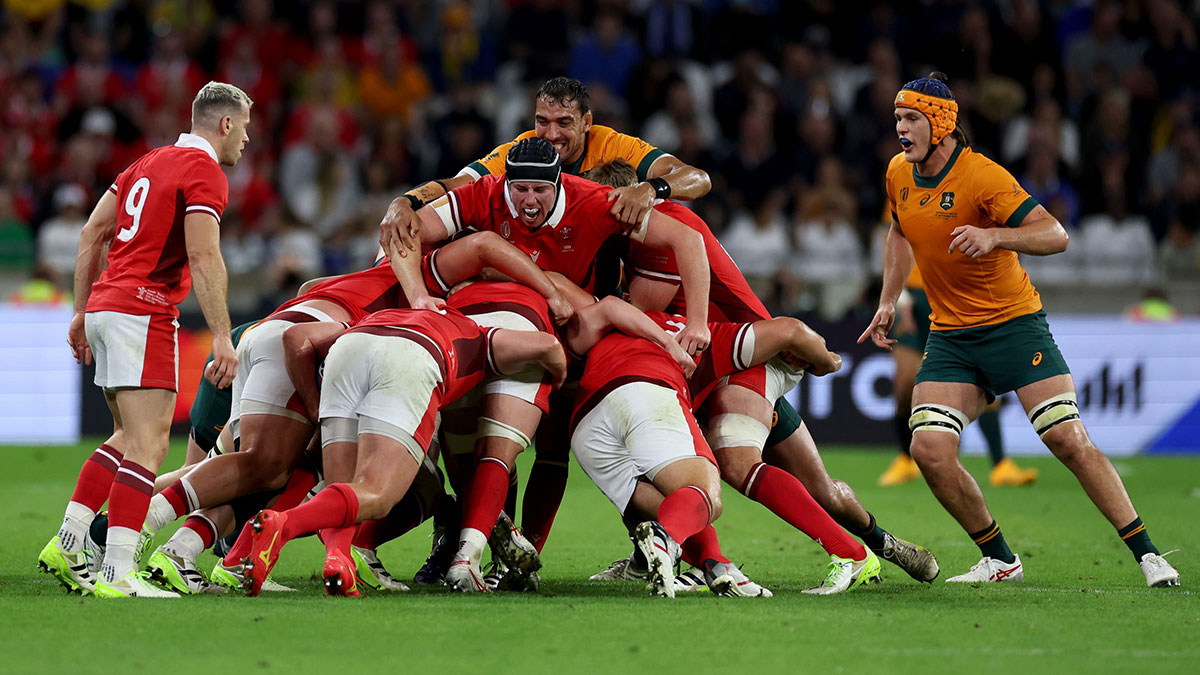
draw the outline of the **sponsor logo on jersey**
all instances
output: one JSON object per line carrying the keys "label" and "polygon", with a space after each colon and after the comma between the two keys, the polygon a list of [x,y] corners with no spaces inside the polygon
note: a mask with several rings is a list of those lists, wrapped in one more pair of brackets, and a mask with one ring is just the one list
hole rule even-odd
{"label": "sponsor logo on jersey", "polygon": [[923,196],[919,202],[919,205],[922,206],[926,205],[930,200],[933,194],[927,194]]}
{"label": "sponsor logo on jersey", "polygon": [[534,250],[529,253],[529,256],[530,254],[532,260],[536,263],[540,255],[540,250]]}
{"label": "sponsor logo on jersey", "polygon": [[1038,366],[1042,362],[1043,356],[1040,351],[1036,352],[1031,362],[1033,366]]}
{"label": "sponsor logo on jersey", "polygon": [[942,193],[940,204],[939,204],[942,209],[947,211],[953,206],[955,194],[952,192],[947,191]]}

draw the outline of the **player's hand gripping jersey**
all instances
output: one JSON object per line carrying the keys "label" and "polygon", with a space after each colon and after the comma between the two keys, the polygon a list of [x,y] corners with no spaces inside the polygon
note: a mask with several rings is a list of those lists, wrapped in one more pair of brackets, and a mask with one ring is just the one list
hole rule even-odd
{"label": "player's hand gripping jersey", "polygon": [[136,315],[178,315],[177,305],[185,299],[191,287],[184,227],[185,215],[203,212],[219,220],[228,201],[228,182],[209,144],[198,137],[184,133],[175,145],[161,147],[146,154],[120,174],[109,189],[117,197],[117,229],[108,254],[108,265],[94,285],[86,308],[87,312],[112,311]]}
{"label": "player's hand gripping jersey", "polygon": [[1003,167],[966,147],[958,146],[944,169],[934,177],[922,177],[900,153],[891,160],[886,177],[886,189],[893,217],[911,246],[932,308],[932,329],[937,331],[995,324],[1041,310],[1041,299],[1013,251],[998,248],[976,260],[959,252],[948,252],[952,231],[959,226],[970,225],[982,228],[1018,226],[1037,203]]}
{"label": "player's hand gripping jersey", "polygon": [[509,200],[503,175],[486,177],[451,191],[445,201],[436,201],[431,206],[446,228],[448,238],[466,229],[485,230],[495,232],[528,255],[542,270],[559,272],[588,292],[594,291],[597,252],[607,238],[615,234],[626,234],[638,241],[645,236],[644,228],[628,232],[622,224],[611,215],[607,195],[612,189],[571,175],[562,175],[562,189],[555,206],[544,224],[535,230],[530,230],[520,222],[515,208]]}

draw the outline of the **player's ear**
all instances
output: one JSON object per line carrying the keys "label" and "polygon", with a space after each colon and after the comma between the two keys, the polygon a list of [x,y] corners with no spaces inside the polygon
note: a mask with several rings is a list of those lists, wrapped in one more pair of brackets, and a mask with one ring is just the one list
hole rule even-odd
{"label": "player's ear", "polygon": [[582,128],[585,133],[590,130],[593,122],[593,116],[592,111],[588,110],[582,117]]}

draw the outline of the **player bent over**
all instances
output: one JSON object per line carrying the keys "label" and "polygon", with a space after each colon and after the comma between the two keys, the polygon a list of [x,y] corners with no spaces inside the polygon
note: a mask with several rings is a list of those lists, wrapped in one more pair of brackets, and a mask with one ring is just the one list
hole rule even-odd
{"label": "player bent over", "polygon": [[[486,332],[457,310],[387,310],[373,314],[344,332],[315,332],[309,344],[315,354],[326,353],[319,407],[323,449],[341,452],[354,447],[357,457],[353,483],[333,483],[306,504],[284,512],[264,511],[252,521],[254,542],[245,561],[247,594],[256,596],[285,544],[297,536],[325,528],[348,528],[356,523],[385,517],[408,489],[429,447],[438,410],[464,394],[490,374],[519,372],[532,363],[540,363],[558,384],[565,376],[565,355],[553,335],[491,329]],[[349,550],[335,550],[327,556],[324,573],[327,591],[342,595],[354,591],[354,568]],[[306,397],[313,396],[316,372],[303,388]]]}
{"label": "player bent over", "polygon": [[932,492],[975,542],[984,557],[966,573],[947,579],[952,582],[1008,582],[1024,580],[1020,557],[1009,548],[975,481],[957,459],[960,432],[979,413],[987,399],[1014,390],[1041,440],[1073,474],[1134,555],[1149,587],[1179,585],[1179,574],[1155,549],[1113,465],[1090,439],[1080,419],[1073,380],[1049,330],[1039,296],[1019,262],[1017,254],[1048,255],[1064,251],[1069,239],[1062,225],[1021,187],[1003,167],[972,151],[957,122],[957,105],[943,73],[907,83],[896,95],[894,117],[902,151],[891,160],[885,181],[893,219],[886,246],[883,288],[877,313],[858,341],[870,338],[875,345],[890,350],[896,341],[887,337],[895,319],[896,301],[916,259],[932,310],[932,327],[916,382],[909,425],[913,431],[912,454]]}
{"label": "player bent over", "polygon": [[[937,561],[927,549],[894,536],[877,524],[874,516],[864,508],[849,485],[830,476],[805,425],[784,395],[797,383],[801,374],[777,359],[731,376],[719,384],[700,419],[725,481],[796,528],[812,535],[806,528],[828,515],[857,536],[878,556],[902,568],[911,578],[930,583],[940,573]],[[702,235],[711,273],[709,309],[713,321],[750,322],[772,318],[704,221],[682,205],[667,201],[654,206]],[[651,249],[630,240],[627,281],[630,302],[639,309],[678,312],[686,300],[675,261],[668,252]],[[613,161],[590,170],[586,177],[606,185],[623,186],[637,181],[633,167],[623,161]],[[636,556],[617,562],[591,578],[599,580],[629,578],[641,570]],[[680,576],[682,582],[699,576],[690,572]]]}
{"label": "player bent over", "polygon": [[[102,388],[114,420],[114,433],[84,464],[58,533],[39,554],[39,566],[56,576],[70,591],[93,592],[100,597],[178,597],[149,585],[137,570],[144,539],[140,534],[158,469],[167,451],[172,411],[175,405],[178,366],[177,305],[187,296],[194,274],[197,298],[213,335],[214,360],[205,376],[221,387],[234,378],[237,366],[226,303],[226,272],[219,248],[219,221],[228,199],[228,183],[219,165],[236,165],[246,143],[252,100],[234,86],[211,81],[198,92],[192,104],[192,133],[181,134],[176,144],[152,150],[121,173],[93,210],[81,236],[75,282],[75,314],[69,327],[68,342],[79,363],[96,362],[96,384]],[[107,498],[110,507],[106,557],[98,579],[88,572],[82,547],[88,527]]]}

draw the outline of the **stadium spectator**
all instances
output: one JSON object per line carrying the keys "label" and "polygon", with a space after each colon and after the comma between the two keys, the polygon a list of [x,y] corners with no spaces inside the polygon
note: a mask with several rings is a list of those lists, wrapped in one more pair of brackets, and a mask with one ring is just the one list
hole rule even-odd
{"label": "stadium spectator", "polygon": [[641,50],[636,42],[623,26],[623,16],[618,12],[610,10],[600,10],[595,16],[592,28],[576,45],[571,51],[568,72],[569,76],[581,81],[595,93],[595,89],[602,85],[614,96],[623,97],[631,72],[641,58]]}
{"label": "stadium spectator", "polygon": [[1103,213],[1083,218],[1080,222],[1081,241],[1076,244],[1083,252],[1083,279],[1086,283],[1101,286],[1133,285],[1153,281],[1155,277],[1154,259],[1155,255],[1154,239],[1147,218],[1129,212],[1119,190],[1107,194],[1106,209]]}
{"label": "stadium spectator", "polygon": [[81,232],[86,221],[85,208],[87,193],[81,186],[69,183],[60,185],[54,192],[53,199],[55,215],[41,225],[37,238],[37,257],[39,265],[44,266],[55,283],[68,287],[75,271],[77,250]]}
{"label": "stadium spectator", "polygon": [[313,228],[322,239],[332,238],[355,214],[360,192],[356,167],[349,156],[337,147],[337,113],[334,108],[313,108],[307,122],[307,130],[304,140],[291,146],[281,157],[279,167],[280,192],[287,207],[301,223]]}

